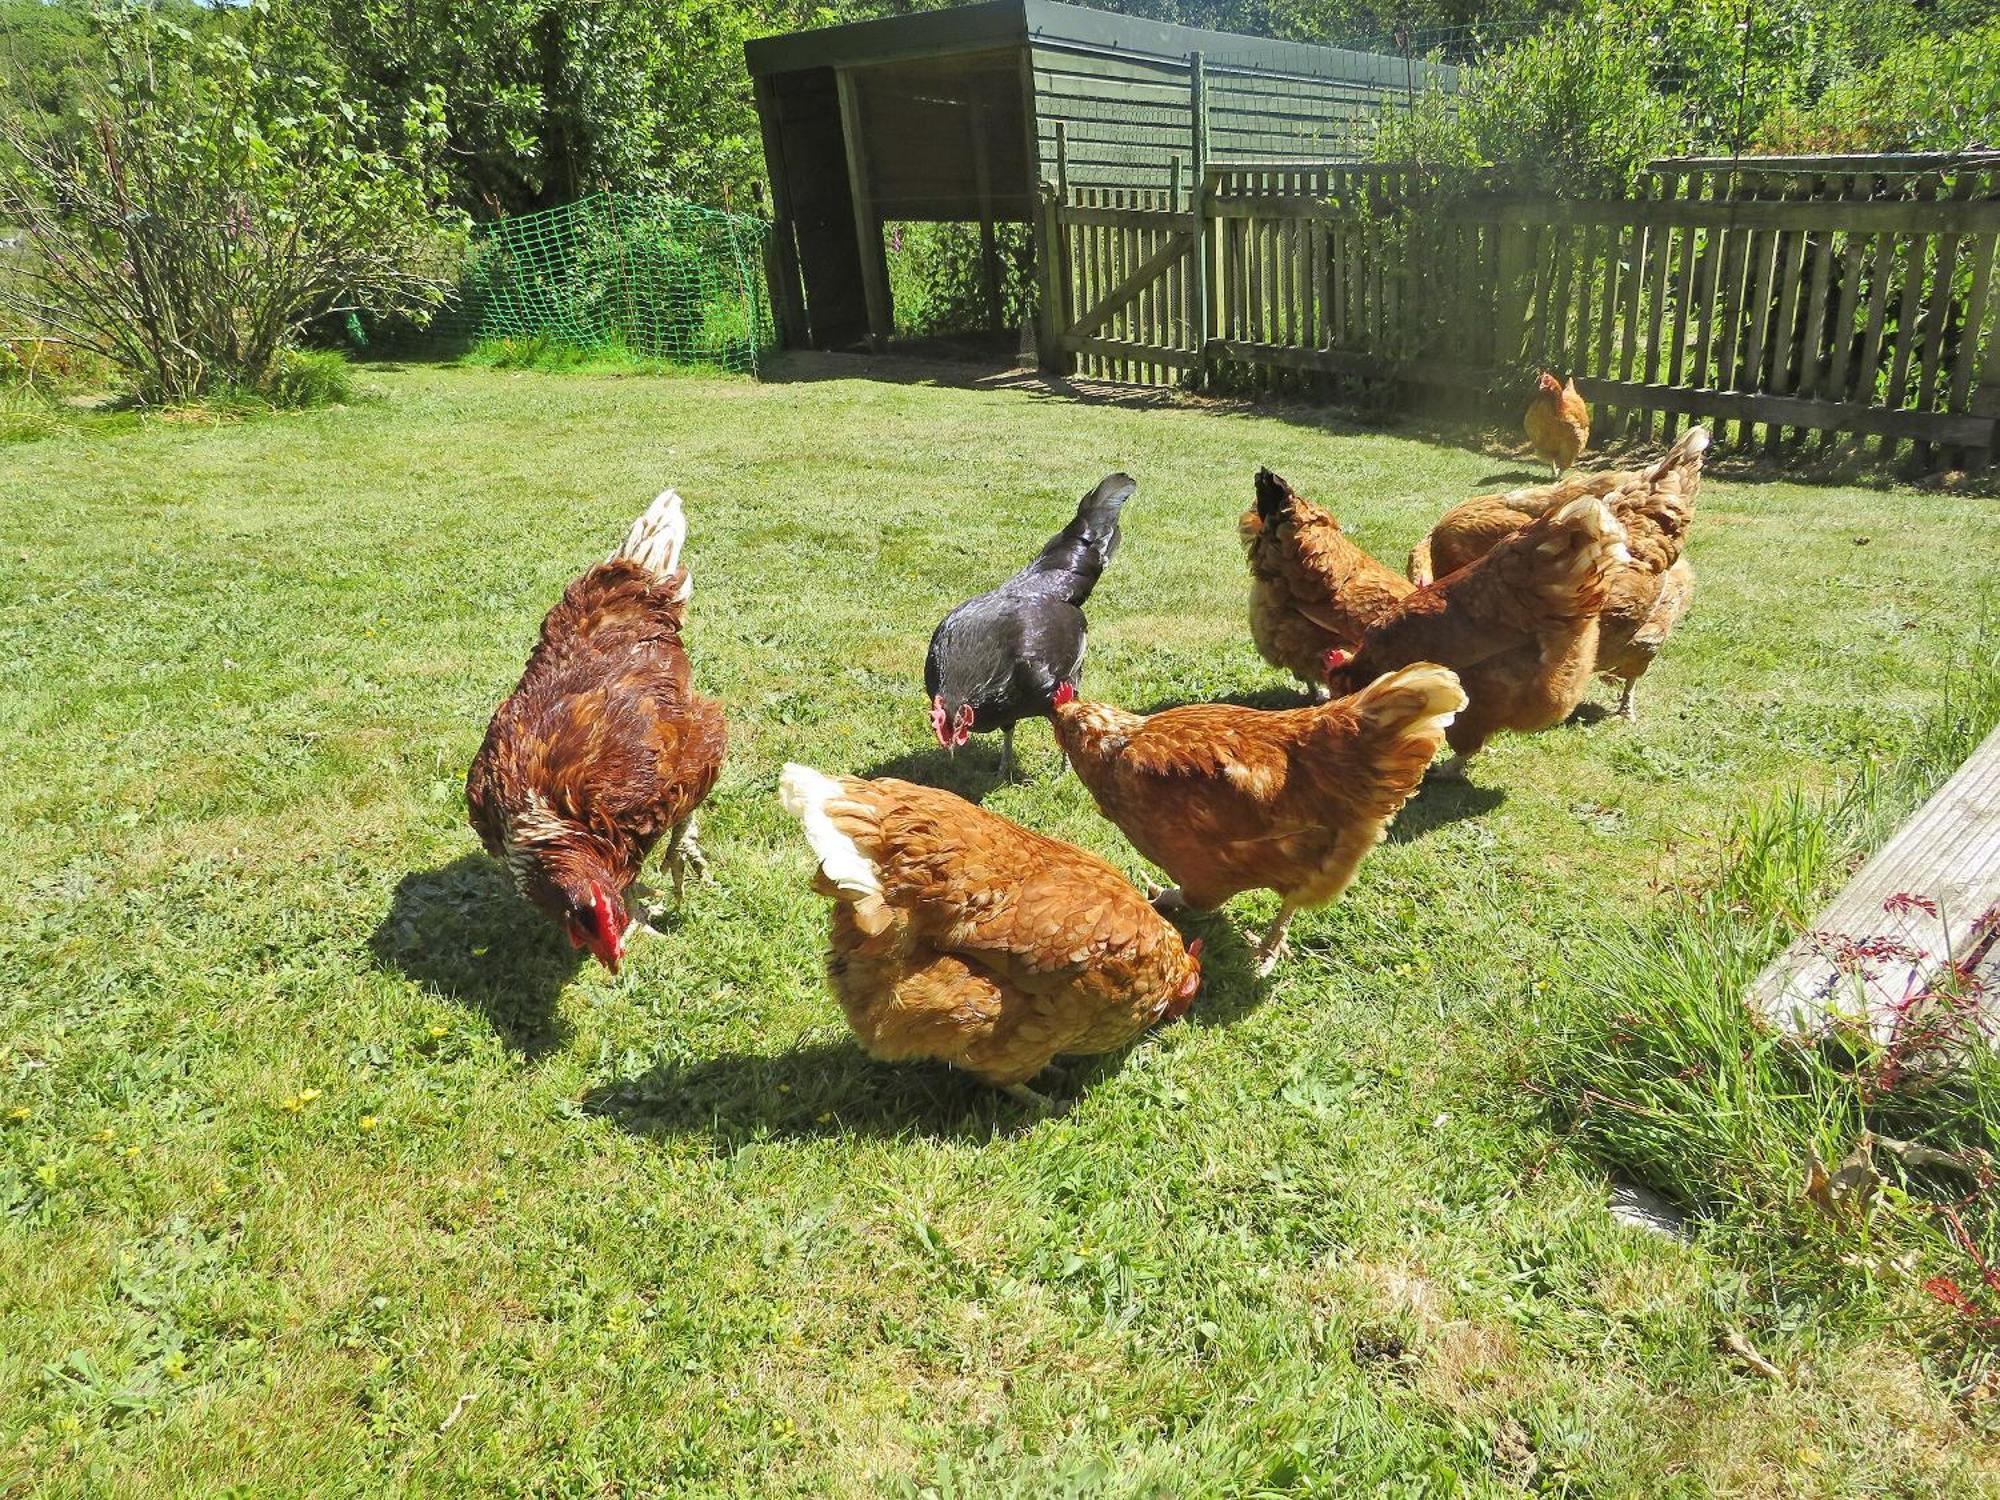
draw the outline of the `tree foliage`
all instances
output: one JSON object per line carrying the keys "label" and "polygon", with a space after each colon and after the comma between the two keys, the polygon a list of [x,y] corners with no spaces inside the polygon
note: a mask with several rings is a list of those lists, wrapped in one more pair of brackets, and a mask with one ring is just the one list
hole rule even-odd
{"label": "tree foliage", "polygon": [[340,96],[337,75],[306,34],[258,4],[218,25],[190,28],[160,9],[135,5],[91,12],[96,70],[50,112],[0,116],[0,217],[21,228],[28,252],[0,290],[0,301],[57,335],[119,365],[142,400],[186,401],[225,386],[271,387],[285,343],[313,316],[342,309],[419,310],[437,302],[455,269],[450,217],[439,208],[440,97],[426,88],[390,123]]}

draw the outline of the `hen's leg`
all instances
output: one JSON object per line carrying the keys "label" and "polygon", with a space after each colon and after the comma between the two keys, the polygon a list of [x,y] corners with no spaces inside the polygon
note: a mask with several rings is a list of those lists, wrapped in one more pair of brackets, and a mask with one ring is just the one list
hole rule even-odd
{"label": "hen's leg", "polygon": [[684,889],[687,872],[691,869],[699,881],[709,876],[709,863],[697,844],[697,830],[694,815],[690,815],[673,828],[663,862],[673,879],[676,902],[684,901]]}
{"label": "hen's leg", "polygon": [[1014,726],[1010,724],[1002,730],[1003,746],[1001,761],[1001,776],[1004,781],[1011,782],[1015,776],[1014,747]]}
{"label": "hen's leg", "polygon": [[1292,903],[1285,903],[1255,949],[1254,955],[1257,961],[1255,971],[1258,977],[1269,976],[1279,959],[1288,950],[1286,931],[1296,909]]}
{"label": "hen's leg", "polygon": [[1616,712],[1617,716],[1631,722],[1636,722],[1636,708],[1634,698],[1637,678],[1625,678]]}

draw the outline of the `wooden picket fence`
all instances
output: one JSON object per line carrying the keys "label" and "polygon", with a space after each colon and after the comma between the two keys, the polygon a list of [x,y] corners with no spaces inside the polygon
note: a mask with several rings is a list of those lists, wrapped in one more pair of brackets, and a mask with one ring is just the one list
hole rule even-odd
{"label": "wooden picket fence", "polygon": [[2000,153],[1946,157],[1836,157],[1658,162],[1628,199],[1589,201],[1446,190],[1420,172],[1389,166],[1236,163],[1200,173],[1200,192],[1078,189],[1044,203],[1046,352],[1086,377],[1154,384],[1232,374],[1238,383],[1304,377],[1397,384],[1452,397],[1519,404],[1526,373],[1540,366],[1577,376],[1603,436],[1669,440],[1684,421],[1709,421],[1721,443],[1789,452],[1815,433],[1820,443],[1872,441],[1885,458],[1909,444],[1920,461],[1982,468],[1993,460],[2000,421],[2000,301],[1995,261],[2000,232]]}

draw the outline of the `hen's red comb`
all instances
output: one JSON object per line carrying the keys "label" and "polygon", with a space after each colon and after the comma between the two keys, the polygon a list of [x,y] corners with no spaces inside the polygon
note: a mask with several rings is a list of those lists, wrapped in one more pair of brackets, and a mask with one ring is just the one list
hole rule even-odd
{"label": "hen's red comb", "polygon": [[1054,706],[1061,707],[1075,700],[1077,693],[1074,683],[1065,681],[1058,684],[1054,692],[1052,701]]}

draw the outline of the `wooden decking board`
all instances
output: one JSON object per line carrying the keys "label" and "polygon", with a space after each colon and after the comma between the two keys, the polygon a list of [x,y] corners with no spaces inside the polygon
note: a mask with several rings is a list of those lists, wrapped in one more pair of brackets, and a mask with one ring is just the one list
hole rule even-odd
{"label": "wooden decking board", "polygon": [[[1941,789],[1861,869],[1804,934],[1763,971],[1747,995],[1752,1007],[1775,1022],[1803,1030],[1816,1030],[1833,1017],[1866,1018],[1879,1035],[1888,1036],[1900,1007],[1924,990],[1944,965],[1969,959],[1991,995],[2000,996],[2000,947],[1979,924],[2000,906],[2000,730],[1995,730]],[[1850,945],[1886,938],[1902,947],[1856,961]],[[1935,915],[1905,899],[1913,896],[1936,907]]]}

